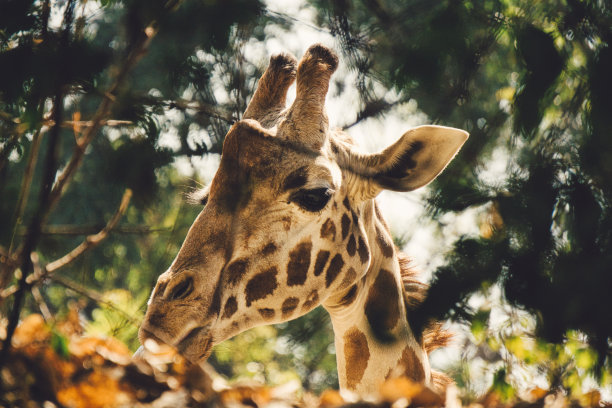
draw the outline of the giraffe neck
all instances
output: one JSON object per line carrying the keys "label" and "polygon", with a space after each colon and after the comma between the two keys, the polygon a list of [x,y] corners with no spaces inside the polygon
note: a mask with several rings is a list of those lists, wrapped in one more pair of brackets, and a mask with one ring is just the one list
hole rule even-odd
{"label": "giraffe neck", "polygon": [[340,388],[355,391],[363,396],[377,391],[379,386],[384,380],[393,376],[405,375],[418,382],[430,382],[431,373],[427,356],[422,346],[418,344],[407,320],[403,287],[399,262],[390,235],[384,223],[375,210],[374,205],[365,206],[363,212],[372,212],[364,217],[368,222],[364,225],[371,254],[371,262],[361,279],[354,285],[337,295],[327,300],[324,305],[330,315],[334,332],[338,372]]}

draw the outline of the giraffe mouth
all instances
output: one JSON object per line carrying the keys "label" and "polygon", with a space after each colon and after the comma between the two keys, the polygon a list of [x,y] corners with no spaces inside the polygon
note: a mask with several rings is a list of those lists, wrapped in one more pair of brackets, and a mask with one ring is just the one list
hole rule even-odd
{"label": "giraffe mouth", "polygon": [[212,337],[210,330],[211,324],[206,324],[208,325],[196,327],[187,332],[183,338],[179,340],[176,346],[177,350],[186,358],[192,362],[197,363],[206,360],[210,354],[212,347]]}

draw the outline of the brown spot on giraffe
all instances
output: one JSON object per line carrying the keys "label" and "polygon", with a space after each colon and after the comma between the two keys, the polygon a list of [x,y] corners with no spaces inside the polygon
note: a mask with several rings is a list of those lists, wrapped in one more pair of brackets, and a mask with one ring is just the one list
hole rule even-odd
{"label": "brown spot on giraffe", "polygon": [[307,297],[302,306],[302,311],[307,311],[315,307],[319,299],[318,293],[317,290],[313,290]]}
{"label": "brown spot on giraffe", "polygon": [[312,242],[310,241],[299,243],[289,254],[289,261],[287,265],[287,285],[290,286],[303,285],[306,280],[309,268],[312,248]]}
{"label": "brown spot on giraffe", "polygon": [[367,262],[369,258],[369,251],[367,246],[362,236],[359,236],[358,241],[358,252],[361,263],[363,264]]}
{"label": "brown spot on giraffe", "polygon": [[229,318],[236,312],[238,307],[236,299],[234,296],[230,296],[232,297],[229,297],[225,304],[224,309],[223,318]]}
{"label": "brown spot on giraffe", "polygon": [[346,360],[345,364],[346,368],[346,375],[347,387],[350,389],[354,389],[361,380],[367,367],[370,356],[366,335],[354,326],[345,333],[343,338],[344,342],[344,355]]}
{"label": "brown spot on giraffe", "polygon": [[260,254],[263,256],[267,256],[272,254],[276,252],[278,248],[278,247],[274,242],[270,242],[267,244],[261,249]]}
{"label": "brown spot on giraffe", "polygon": [[344,296],[340,299],[339,304],[339,306],[347,306],[351,304],[356,298],[356,297],[358,286],[357,284],[353,284],[349,289]]}
{"label": "brown spot on giraffe", "polygon": [[350,211],[352,210],[350,206],[350,202],[349,201],[348,196],[346,196],[343,201],[344,202],[342,202],[345,208]]}
{"label": "brown spot on giraffe", "polygon": [[270,320],[274,318],[275,317],[275,313],[274,309],[268,308],[261,308],[257,310],[263,318],[267,320]]}
{"label": "brown spot on giraffe", "polygon": [[281,308],[282,317],[285,318],[289,317],[294,311],[297,307],[299,303],[299,299],[295,297],[290,297],[286,299],[285,300],[282,305]]}
{"label": "brown spot on giraffe", "polygon": [[206,314],[208,316],[215,316],[219,314],[221,310],[221,296],[222,286],[224,286],[220,284],[221,280],[220,278],[216,284],[215,288],[210,305]]}
{"label": "brown spot on giraffe", "polygon": [[259,273],[249,280],[246,286],[245,293],[246,291],[246,305],[249,306],[252,302],[266,297],[274,292],[278,285],[277,278],[278,271],[275,266],[265,271]]}
{"label": "brown spot on giraffe", "polygon": [[349,231],[350,223],[350,219],[346,213],[342,215],[341,220],[341,228],[342,240],[344,240],[347,236]]}
{"label": "brown spot on giraffe", "polygon": [[354,234],[351,233],[349,240],[347,244],[347,252],[351,258],[352,257],[355,256],[357,247],[356,246],[356,242]]}
{"label": "brown spot on giraffe", "polygon": [[320,236],[324,239],[335,240],[336,228],[334,223],[329,217],[323,224],[321,227],[320,232]]}
{"label": "brown spot on giraffe", "polygon": [[395,340],[395,336],[391,333],[392,329],[396,326],[399,319],[399,296],[397,284],[392,273],[382,268],[369,290],[365,306],[365,312],[367,320],[370,325],[374,337],[381,342],[387,343]]}
{"label": "brown spot on giraffe", "polygon": [[355,226],[356,224],[356,227],[359,223],[359,219],[356,213],[354,212],[356,211],[351,211],[352,219]]}
{"label": "brown spot on giraffe", "polygon": [[232,263],[228,265],[227,270],[227,280],[229,285],[235,285],[242,278],[246,271],[248,264],[248,259],[242,258],[232,262]]}
{"label": "brown spot on giraffe", "polygon": [[314,271],[314,276],[318,276],[322,273],[325,266],[330,255],[330,252],[326,250],[320,250],[317,255],[315,262]]}
{"label": "brown spot on giraffe", "polygon": [[350,267],[345,274],[341,284],[339,285],[339,289],[343,289],[347,288],[355,281],[357,277],[357,273],[353,267]]}
{"label": "brown spot on giraffe", "polygon": [[344,264],[344,261],[341,254],[337,254],[331,259],[330,263],[326,272],[326,287],[330,286],[336,278],[340,272]]}
{"label": "brown spot on giraffe", "polygon": [[425,374],[423,369],[422,362],[418,358],[412,347],[409,344],[403,351],[400,359],[398,365],[402,366],[405,369],[404,374],[407,377],[417,382],[422,382],[425,378]]}
{"label": "brown spot on giraffe", "polygon": [[379,207],[377,203],[375,202],[374,204],[374,208],[377,220],[380,221],[386,230],[389,230],[389,228],[385,220]]}
{"label": "brown spot on giraffe", "polygon": [[389,242],[387,237],[383,230],[382,230],[378,224],[376,227],[376,239],[379,247],[383,255],[388,258],[392,257],[394,252],[393,245]]}

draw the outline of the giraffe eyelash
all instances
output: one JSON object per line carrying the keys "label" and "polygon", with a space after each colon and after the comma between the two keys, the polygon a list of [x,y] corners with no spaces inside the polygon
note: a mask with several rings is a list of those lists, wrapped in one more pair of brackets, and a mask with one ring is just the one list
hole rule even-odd
{"label": "giraffe eyelash", "polygon": [[298,190],[289,197],[289,202],[293,202],[303,209],[310,212],[320,212],[329,202],[333,194],[333,190],[326,187],[305,190],[307,189]]}

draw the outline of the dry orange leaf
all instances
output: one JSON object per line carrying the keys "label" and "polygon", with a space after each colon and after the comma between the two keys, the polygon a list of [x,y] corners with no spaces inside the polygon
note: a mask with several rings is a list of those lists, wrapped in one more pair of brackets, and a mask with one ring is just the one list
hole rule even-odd
{"label": "dry orange leaf", "polygon": [[77,408],[84,408],[88,407],[92,408],[116,406],[120,404],[129,402],[129,396],[122,391],[119,382],[106,374],[96,371],[92,371],[88,376],[84,378],[79,382],[58,391],[57,396],[58,401],[66,406]]}
{"label": "dry orange leaf", "polygon": [[386,401],[391,402],[404,398],[419,406],[441,406],[443,403],[443,398],[438,394],[424,385],[413,381],[405,377],[399,377],[386,380],[381,386],[379,391],[382,399]]}
{"label": "dry orange leaf", "polygon": [[326,390],[320,395],[319,402],[319,406],[321,407],[338,406],[346,403],[340,394],[337,390]]}
{"label": "dry orange leaf", "polygon": [[580,401],[581,405],[587,407],[599,407],[600,405],[601,399],[601,395],[599,391],[595,390],[591,390],[581,396]]}
{"label": "dry orange leaf", "polygon": [[49,339],[51,333],[42,316],[38,314],[31,314],[25,318],[19,326],[15,330],[12,341],[13,347],[23,347],[32,343],[45,341]]}
{"label": "dry orange leaf", "polygon": [[268,404],[271,400],[271,393],[268,387],[235,386],[235,387],[220,392],[220,400],[223,405],[237,404],[250,405],[262,406]]}
{"label": "dry orange leaf", "polygon": [[527,392],[526,399],[530,402],[534,402],[543,398],[548,394],[548,391],[538,387],[535,387]]}

